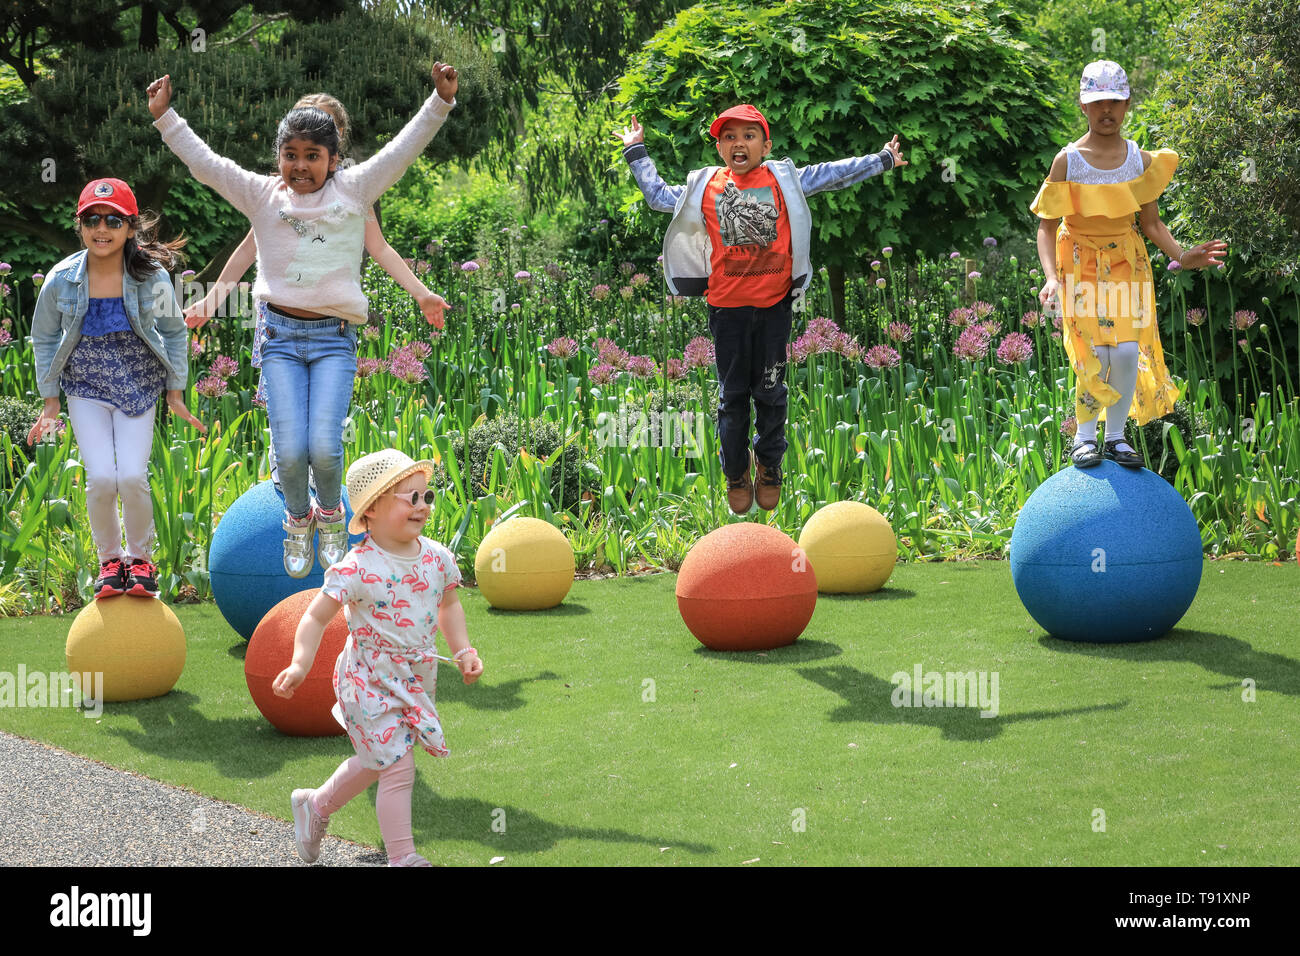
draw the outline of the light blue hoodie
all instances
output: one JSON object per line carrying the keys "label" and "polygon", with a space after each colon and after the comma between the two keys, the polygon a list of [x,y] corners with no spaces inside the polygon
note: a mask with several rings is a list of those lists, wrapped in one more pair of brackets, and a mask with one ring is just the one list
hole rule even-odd
{"label": "light blue hoodie", "polygon": [[[58,397],[60,393],[60,374],[81,338],[82,325],[88,309],[89,283],[86,267],[88,251],[83,249],[59,262],[50,272],[40,290],[32,321],[32,335],[39,392],[42,398]],[[161,361],[166,372],[166,390],[184,390],[188,379],[187,328],[172,284],[164,270],[158,269],[148,280],[138,281],[124,267],[122,293],[123,303],[132,330]]]}
{"label": "light blue hoodie", "polygon": [[[626,147],[623,153],[650,208],[674,214],[664,236],[663,263],[666,282],[672,294],[698,296],[706,294],[711,267],[711,243],[702,207],[705,188],[721,166],[706,167],[689,172],[686,185],[667,185],[660,176],[643,143]],[[797,168],[791,159],[763,162],[781,189],[790,225],[792,268],[792,290],[804,290],[811,280],[810,249],[811,215],[805,197],[823,191],[845,188],[892,168],[894,159],[887,149],[878,153]]]}

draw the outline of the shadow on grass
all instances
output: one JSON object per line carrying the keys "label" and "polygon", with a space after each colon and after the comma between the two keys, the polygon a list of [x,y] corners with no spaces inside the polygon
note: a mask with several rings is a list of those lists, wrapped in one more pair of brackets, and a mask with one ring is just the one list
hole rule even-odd
{"label": "shadow on grass", "polygon": [[896,686],[893,682],[845,665],[828,667],[810,668],[797,671],[803,677],[839,695],[846,703],[830,712],[827,717],[833,722],[857,722],[881,724],[908,724],[934,727],[941,730],[944,738],[950,740],[983,741],[997,737],[1008,724],[1029,721],[1037,721],[1078,714],[1118,710],[1127,705],[1127,701],[1055,711],[1038,711],[985,718],[980,716],[980,707],[903,707],[893,705],[892,696]]}
{"label": "shadow on grass", "polygon": [[494,711],[510,711],[526,706],[528,702],[519,695],[524,686],[532,682],[561,680],[560,675],[550,671],[544,671],[534,677],[521,678],[497,684],[491,684],[480,681],[473,685],[466,686],[455,672],[455,665],[443,665],[453,669],[450,679],[445,679],[440,668],[435,702],[455,700],[475,710]]}
{"label": "shadow on grass", "polygon": [[833,594],[819,593],[817,597],[818,602],[844,603],[884,601],[915,598],[915,592],[909,589],[901,588],[884,588],[874,592],[863,594]]}
{"label": "shadow on grass", "polygon": [[[1138,662],[1156,661],[1191,662],[1209,671],[1236,679],[1252,678],[1258,690],[1267,690],[1292,696],[1300,696],[1300,662],[1276,653],[1255,651],[1248,642],[1224,634],[1176,628],[1164,636],[1154,640],[1135,643],[1086,643],[1060,640],[1043,633],[1039,639],[1040,646],[1051,651]],[[1221,689],[1241,686],[1230,684],[1215,687]]]}
{"label": "shadow on grass", "polygon": [[740,664],[773,664],[782,665],[797,664],[826,659],[841,655],[843,650],[837,645],[827,642],[801,639],[790,645],[765,651],[715,651],[701,645],[694,649],[697,655],[708,660]]}
{"label": "shadow on grass", "polygon": [[546,617],[559,617],[585,615],[592,613],[587,607],[572,601],[567,601],[557,606],[543,610],[504,610],[489,606],[484,611],[491,616],[512,617],[521,618],[526,615],[530,616],[535,615]]}
{"label": "shadow on grass", "polygon": [[246,654],[249,642],[239,638],[236,642],[229,647],[227,651],[228,655],[242,662],[246,659]]}
{"label": "shadow on grass", "polygon": [[[707,844],[683,842],[666,836],[640,835],[619,829],[573,826],[547,820],[530,811],[479,799],[440,796],[426,783],[422,774],[417,773],[412,802],[412,822],[417,845],[427,846],[441,840],[476,840],[495,854],[509,858],[511,854],[542,852],[551,849],[561,840],[579,839],[681,849],[696,855],[714,852],[715,848]],[[378,789],[372,786],[367,796],[373,806]],[[494,823],[506,832],[493,832]]]}

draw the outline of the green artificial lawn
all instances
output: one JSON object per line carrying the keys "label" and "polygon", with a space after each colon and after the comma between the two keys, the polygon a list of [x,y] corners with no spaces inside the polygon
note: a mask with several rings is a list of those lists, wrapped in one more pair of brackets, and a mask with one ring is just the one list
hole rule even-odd
{"label": "green artificial lawn", "polygon": [[[472,640],[482,653],[486,675],[469,687],[445,664],[436,699],[453,756],[442,761],[420,751],[413,809],[416,848],[437,864],[484,864],[497,855],[510,864],[977,864],[1222,865],[1293,864],[1300,854],[1294,811],[1300,787],[1300,664],[1295,647],[1297,567],[1207,562],[1198,598],[1176,631],[1155,642],[1125,645],[1078,645],[1047,638],[1016,599],[1007,562],[899,565],[885,589],[868,598],[822,595],[809,628],[795,645],[762,655],[707,652],[687,631],[676,609],[673,575],[576,582],[562,607],[541,613],[495,612],[472,588],[462,591]],[[108,705],[98,721],[72,708],[0,709],[0,728],[286,820],[291,789],[320,785],[352,751],[345,738],[289,739],[268,726],[250,702],[242,672],[243,644],[212,605],[175,608],[188,634],[188,659],[176,689],[160,699]],[[1000,715],[981,719],[977,709],[893,707],[891,674],[926,670],[998,672]],[[0,621],[4,670],[61,670],[68,617]],[[331,834],[379,846],[373,788],[332,818]],[[1100,591],[1079,614],[1106,614]],[[1246,677],[1256,682],[1255,701],[1242,700]]]}

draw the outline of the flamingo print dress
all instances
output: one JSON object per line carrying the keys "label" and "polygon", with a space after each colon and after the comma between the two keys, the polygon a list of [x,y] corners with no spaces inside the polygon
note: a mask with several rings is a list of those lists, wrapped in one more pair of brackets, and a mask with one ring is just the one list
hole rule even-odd
{"label": "flamingo print dress", "polygon": [[449,754],[434,703],[437,669],[435,640],[439,607],[445,594],[462,582],[455,559],[444,546],[420,536],[420,554],[408,559],[381,549],[368,534],[343,559],[326,570],[322,592],[343,604],[350,635],[333,671],[336,702],[332,713],[344,727],[361,761],[370,769],[381,770],[399,761],[417,743],[435,757]]}

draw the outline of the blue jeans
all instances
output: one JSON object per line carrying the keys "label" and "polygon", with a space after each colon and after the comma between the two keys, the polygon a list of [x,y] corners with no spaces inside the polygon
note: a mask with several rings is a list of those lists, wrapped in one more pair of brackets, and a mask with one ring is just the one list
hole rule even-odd
{"label": "blue jeans", "polygon": [[320,508],[330,511],[339,505],[344,474],[343,423],[349,412],[356,369],[356,327],[337,318],[301,319],[286,316],[267,306],[265,335],[261,352],[269,418],[279,480],[289,515],[300,519],[312,512],[308,486],[308,466],[313,469]]}
{"label": "blue jeans", "polygon": [[713,336],[720,387],[717,432],[722,469],[728,478],[739,478],[750,466],[751,400],[754,407],[756,432],[752,446],[756,460],[768,468],[780,468],[787,448],[785,433],[788,402],[785,375],[787,356],[786,348],[792,328],[792,297],[788,295],[770,308],[708,306],[709,327]]}

